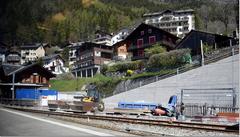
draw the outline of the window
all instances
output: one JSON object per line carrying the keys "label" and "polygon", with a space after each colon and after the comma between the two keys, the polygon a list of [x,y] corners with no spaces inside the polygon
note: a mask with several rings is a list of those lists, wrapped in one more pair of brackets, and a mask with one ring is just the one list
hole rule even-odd
{"label": "window", "polygon": [[140,57],[144,56],[144,50],[138,50],[138,56],[142,56]]}
{"label": "window", "polygon": [[149,44],[152,44],[156,42],[156,37],[154,36],[150,36],[149,39]]}
{"label": "window", "polygon": [[148,33],[152,33],[152,29],[148,29]]}
{"label": "window", "polygon": [[141,31],[141,36],[144,35],[144,31]]}
{"label": "window", "polygon": [[143,39],[138,39],[137,42],[137,47],[139,48],[143,46]]}

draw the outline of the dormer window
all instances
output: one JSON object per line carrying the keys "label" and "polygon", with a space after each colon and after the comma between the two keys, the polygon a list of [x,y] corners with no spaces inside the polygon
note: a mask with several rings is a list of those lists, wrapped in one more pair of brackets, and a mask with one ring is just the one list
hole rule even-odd
{"label": "dormer window", "polygon": [[145,35],[144,34],[144,31],[141,31],[141,36]]}

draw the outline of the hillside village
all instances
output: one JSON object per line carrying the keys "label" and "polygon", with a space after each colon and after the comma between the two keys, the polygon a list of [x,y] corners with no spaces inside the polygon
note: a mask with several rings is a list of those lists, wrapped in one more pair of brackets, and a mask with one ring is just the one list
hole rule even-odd
{"label": "hillside village", "polygon": [[233,0],[128,0],[57,0],[53,1],[47,0],[36,1],[28,0],[24,1],[16,0],[14,1],[0,1],[0,131],[0,135],[56,135],[77,136],[87,135],[108,136],[127,136],[132,135],[149,136],[196,136],[200,135],[211,136],[239,136],[239,21],[239,1]]}
{"label": "hillside village", "polygon": [[[1,50],[0,58],[3,65],[7,64],[27,66],[36,63],[55,74],[58,80],[65,80],[66,77],[73,80],[76,78],[90,78],[100,74],[104,76],[123,80],[127,78],[134,79],[166,74],[177,68],[189,65],[201,64],[201,45],[203,46],[204,56],[216,50],[236,45],[239,37],[237,32],[235,37],[201,31],[195,29],[195,11],[191,9],[184,9],[182,10],[167,10],[159,12],[149,13],[142,14],[144,21],[133,26],[125,26],[125,28],[117,32],[113,33],[106,32],[103,30],[96,30],[95,34],[95,38],[79,42],[72,42],[70,41],[66,44],[64,49],[56,45],[52,45],[49,43],[41,43],[23,44],[19,47],[11,47],[9,50],[7,44],[1,43]],[[68,90],[74,89],[79,90],[83,84],[72,87]],[[64,90],[58,87],[52,87],[63,92]]]}

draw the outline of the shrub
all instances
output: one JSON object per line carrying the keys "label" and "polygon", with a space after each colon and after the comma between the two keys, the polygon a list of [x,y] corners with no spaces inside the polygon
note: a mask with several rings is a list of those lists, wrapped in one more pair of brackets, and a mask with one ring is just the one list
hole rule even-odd
{"label": "shrub", "polygon": [[148,62],[148,67],[151,68],[162,68],[164,69],[169,68],[173,68],[181,66],[187,63],[190,55],[190,49],[180,49],[178,50],[173,50],[169,52],[162,53],[153,55],[151,56]]}
{"label": "shrub", "polygon": [[152,47],[148,48],[147,48],[143,51],[145,51],[145,55],[148,57],[150,57],[152,55],[166,52],[166,48],[161,45],[163,44],[159,43],[154,44]]}
{"label": "shrub", "polygon": [[134,61],[130,62],[118,63],[108,67],[107,72],[126,72],[128,70],[134,70],[141,69],[139,70],[143,69],[144,65],[144,62],[142,61]]}

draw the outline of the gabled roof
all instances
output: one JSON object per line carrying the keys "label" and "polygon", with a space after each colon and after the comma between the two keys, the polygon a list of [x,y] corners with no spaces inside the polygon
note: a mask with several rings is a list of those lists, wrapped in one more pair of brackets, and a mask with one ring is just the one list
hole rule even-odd
{"label": "gabled roof", "polygon": [[138,32],[136,31],[141,31],[141,28],[150,27],[148,28],[156,29],[163,33],[168,35],[177,40],[178,39],[180,39],[178,37],[164,30],[154,26],[147,24],[143,23],[142,22],[139,26],[126,37],[125,40],[129,40],[130,39]]}
{"label": "gabled roof", "polygon": [[183,42],[185,41],[195,33],[199,33],[207,35],[213,35],[213,36],[225,39],[232,39],[234,38],[222,35],[212,33],[208,32],[206,32],[198,30],[192,30],[177,44],[176,48],[180,48]]}
{"label": "gabled roof", "polygon": [[42,57],[42,60],[45,61],[54,59],[59,58],[63,60],[64,61],[62,57],[58,54],[55,54],[51,55]]}
{"label": "gabled roof", "polygon": [[21,49],[36,49],[40,47],[40,46],[44,46],[43,47],[49,44],[35,43],[33,44],[25,44],[21,46]]}
{"label": "gabled roof", "polygon": [[2,64],[1,66],[5,75],[6,76],[7,76],[13,72],[23,67],[24,66],[18,65],[6,64]]}
{"label": "gabled roof", "polygon": [[55,75],[49,71],[38,64],[37,63],[33,63],[35,64],[31,64],[26,66],[19,65],[3,64],[0,66],[0,68],[2,68],[4,72],[5,76],[10,76],[14,74],[14,73],[17,74],[24,71],[28,69],[30,69],[34,67],[38,67],[38,68],[48,74],[46,75],[49,77],[55,77]]}

